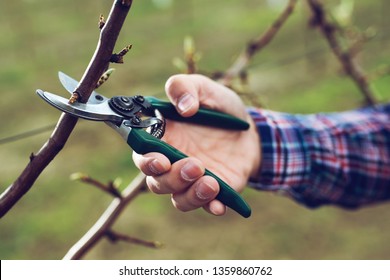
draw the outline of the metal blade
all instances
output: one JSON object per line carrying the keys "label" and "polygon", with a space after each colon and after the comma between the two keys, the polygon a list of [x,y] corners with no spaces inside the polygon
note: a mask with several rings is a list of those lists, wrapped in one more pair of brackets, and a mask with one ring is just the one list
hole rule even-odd
{"label": "metal blade", "polygon": [[[59,70],[58,75],[59,79],[63,87],[71,94],[73,94],[75,89],[78,87],[79,83],[78,81],[64,73],[60,71]],[[97,98],[94,98],[98,95],[103,96],[94,91],[91,94],[91,95],[88,102],[92,102]]]}
{"label": "metal blade", "polygon": [[71,94],[72,94],[77,87],[78,85],[78,81],[72,78],[66,74],[60,71],[59,70],[58,75],[59,79],[64,88]]}
{"label": "metal blade", "polygon": [[100,95],[91,96],[89,103],[81,103],[77,102],[70,104],[68,99],[59,96],[52,93],[42,91],[38,88],[37,93],[40,97],[51,105],[60,110],[66,113],[82,118],[90,120],[99,121],[106,121],[113,122],[120,125],[124,118],[112,111],[108,103],[108,99]]}

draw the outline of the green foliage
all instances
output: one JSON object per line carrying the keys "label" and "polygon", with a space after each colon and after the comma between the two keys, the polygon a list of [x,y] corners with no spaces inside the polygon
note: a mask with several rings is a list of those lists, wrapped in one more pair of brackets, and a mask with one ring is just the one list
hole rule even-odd
{"label": "green foliage", "polygon": [[[253,208],[253,217],[246,221],[232,213],[222,218],[211,217],[200,210],[192,213],[180,213],[171,207],[169,198],[144,193],[128,207],[114,228],[130,235],[165,243],[164,249],[154,250],[122,243],[114,244],[102,240],[86,258],[135,259],[376,259],[390,258],[390,249],[387,242],[390,225],[385,219],[390,210],[388,204],[352,212],[330,207],[317,210],[308,210],[285,198],[248,190],[244,194]],[[95,48],[99,32],[97,25],[99,15],[108,13],[110,1],[31,1],[0,1],[0,82],[2,93],[0,116],[0,138],[53,123],[58,119],[59,112],[43,104],[35,94],[35,89],[39,88],[65,95],[57,79],[57,71],[61,70],[77,78],[81,76]],[[249,40],[261,34],[277,16],[282,7],[269,8],[266,1],[249,0],[237,1],[178,0],[174,1],[135,1],[117,44],[117,51],[131,43],[133,47],[125,58],[125,64],[116,66],[117,72],[98,90],[108,96],[120,94],[162,95],[165,79],[178,71],[172,63],[173,57],[183,57],[183,39],[190,34],[202,56],[198,65],[199,69],[209,72],[226,69]],[[63,257],[68,249],[89,229],[111,201],[111,197],[91,187],[69,179],[70,174],[77,172],[85,173],[104,182],[120,177],[123,181],[121,188],[129,182],[136,174],[127,145],[108,128],[101,124],[81,121],[62,152],[40,177],[30,192],[0,222],[0,259],[55,259]],[[249,80],[252,91],[258,93],[269,109],[300,113],[310,113],[351,109],[361,105],[362,96],[353,83],[340,72],[340,66],[328,49],[324,40],[316,31],[307,29],[308,9],[301,4],[272,43],[254,59],[249,69]],[[373,72],[381,63],[388,63],[388,32],[389,20],[384,12],[388,1],[354,1],[353,11],[347,13],[347,19],[363,30],[374,26],[379,34],[366,44],[358,60],[366,71]],[[48,133],[0,146],[0,191],[4,190],[18,175],[27,162],[30,154],[38,149],[50,135]],[[388,75],[373,82],[381,101],[386,101],[390,96]]]}

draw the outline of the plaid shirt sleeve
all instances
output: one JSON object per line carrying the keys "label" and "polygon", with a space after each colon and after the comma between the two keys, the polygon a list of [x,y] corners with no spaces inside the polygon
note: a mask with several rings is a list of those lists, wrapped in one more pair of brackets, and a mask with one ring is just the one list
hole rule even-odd
{"label": "plaid shirt sleeve", "polygon": [[390,199],[390,104],[337,113],[306,115],[298,115],[275,112],[268,110],[249,108],[248,111],[256,124],[261,138],[262,154],[262,160],[261,167],[256,178],[251,178],[249,185],[257,189],[271,191],[280,192],[309,207],[316,207],[327,204],[333,204],[348,208],[353,208]]}

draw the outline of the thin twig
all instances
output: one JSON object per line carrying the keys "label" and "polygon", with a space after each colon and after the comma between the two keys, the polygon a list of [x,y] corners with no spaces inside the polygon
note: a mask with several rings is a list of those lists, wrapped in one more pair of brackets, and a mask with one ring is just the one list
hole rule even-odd
{"label": "thin twig", "polygon": [[40,127],[36,128],[20,133],[7,137],[0,139],[0,145],[1,145],[13,142],[33,136],[52,130],[56,127],[55,126],[54,124],[49,124],[51,125],[47,125]]}
{"label": "thin twig", "polygon": [[86,174],[80,173],[75,173],[71,175],[71,179],[74,180],[78,180],[93,186],[115,197],[121,198],[121,194],[119,190],[117,188],[111,180],[108,184],[105,184],[93,178]]}
{"label": "thin twig", "polygon": [[319,27],[322,33],[326,39],[333,52],[337,58],[340,62],[345,72],[355,83],[364,96],[366,105],[372,105],[376,103],[373,90],[371,88],[367,78],[364,72],[358,64],[354,58],[354,53],[349,50],[344,50],[341,44],[337,38],[337,29],[335,25],[329,21],[326,15],[325,9],[320,1],[316,0],[308,0],[309,7],[310,7],[313,14],[313,18],[311,20],[311,24],[314,26]]}
{"label": "thin twig", "polygon": [[295,7],[298,0],[289,0],[287,6],[279,16],[267,30],[258,38],[249,43],[246,48],[238,57],[229,69],[223,73],[222,77],[219,80],[220,83],[227,86],[231,86],[231,83],[234,78],[239,76],[245,69],[248,65],[253,56],[270,43],[275,36],[292,13]]}
{"label": "thin twig", "polygon": [[186,74],[191,74],[200,73],[197,68],[197,63],[200,59],[201,54],[196,51],[196,50],[194,41],[192,37],[188,36],[187,35],[184,39],[183,45],[184,59],[183,59],[176,57],[173,60],[173,64],[182,72]]}
{"label": "thin twig", "polygon": [[163,246],[161,242],[155,241],[149,241],[134,237],[126,235],[110,230],[106,233],[106,237],[112,242],[124,241],[130,243],[156,249],[156,248],[160,248]]}
{"label": "thin twig", "polygon": [[199,59],[199,55],[196,51],[195,45],[194,41],[192,37],[187,36],[184,40],[184,45],[183,47],[186,65],[186,73],[189,74],[193,74],[197,72],[197,62]]}
{"label": "thin twig", "polygon": [[111,59],[110,57],[110,62],[114,63],[118,63],[120,64],[124,63],[124,57],[132,47],[132,45],[130,44],[125,47],[117,54],[112,54]]}
{"label": "thin twig", "polygon": [[[77,118],[71,116],[67,114],[62,114],[51,136],[38,152],[31,159],[16,181],[5,190],[0,196],[0,217],[4,216],[30,189],[40,174],[62,149],[67,141],[77,122]],[[81,102],[86,102],[101,76],[106,69],[111,57],[116,41],[125,19],[131,6],[132,1],[128,0],[115,0],[106,23],[100,32],[100,36],[98,44],[94,54],[78,86],[75,91],[78,95]]]}
{"label": "thin twig", "polygon": [[101,216],[85,235],[76,243],[75,243],[64,257],[64,259],[80,259],[103,237],[104,237],[123,210],[138,194],[142,192],[144,187],[146,183],[146,176],[141,173],[122,191],[122,198],[115,198],[109,206]]}

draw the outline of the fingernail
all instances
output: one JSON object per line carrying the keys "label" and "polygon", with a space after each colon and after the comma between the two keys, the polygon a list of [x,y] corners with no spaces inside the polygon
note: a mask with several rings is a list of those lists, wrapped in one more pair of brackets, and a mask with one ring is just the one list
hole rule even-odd
{"label": "fingernail", "polygon": [[207,200],[213,198],[213,197],[215,194],[215,189],[211,186],[205,183],[199,183],[195,188],[195,192],[198,198],[202,200]]}
{"label": "fingernail", "polygon": [[162,164],[156,159],[155,159],[151,161],[148,166],[149,166],[150,171],[156,175],[158,175],[162,174],[165,170]]}
{"label": "fingernail", "polygon": [[181,177],[186,181],[193,181],[203,175],[203,171],[201,167],[191,162],[187,162],[182,168],[180,172],[181,172]]}
{"label": "fingernail", "polygon": [[191,94],[187,93],[180,98],[177,105],[179,110],[182,112],[186,112],[187,111],[191,108],[195,101],[194,97]]}

